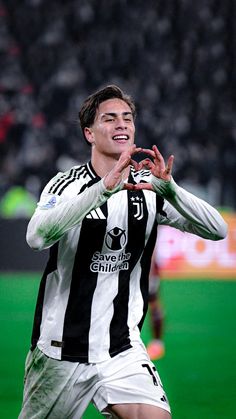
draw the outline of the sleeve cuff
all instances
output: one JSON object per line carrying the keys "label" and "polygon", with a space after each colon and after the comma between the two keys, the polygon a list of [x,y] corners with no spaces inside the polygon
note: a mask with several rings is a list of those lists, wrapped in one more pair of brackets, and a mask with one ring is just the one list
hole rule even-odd
{"label": "sleeve cuff", "polygon": [[115,193],[120,191],[121,190],[122,190],[124,183],[122,180],[116,187],[111,190],[106,189],[104,182],[104,178],[103,177],[101,181],[102,183],[103,190],[102,192],[105,197],[109,197]]}
{"label": "sleeve cuff", "polygon": [[162,179],[160,179],[152,175],[151,178],[151,183],[156,193],[164,198],[168,199],[169,198],[174,198],[174,197],[176,194],[177,185],[174,181],[172,177],[170,181],[166,181]]}

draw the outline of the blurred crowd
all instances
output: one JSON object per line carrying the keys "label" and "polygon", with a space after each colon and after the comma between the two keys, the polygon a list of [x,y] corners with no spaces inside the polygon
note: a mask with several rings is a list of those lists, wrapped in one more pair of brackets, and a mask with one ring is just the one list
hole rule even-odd
{"label": "blurred crowd", "polygon": [[115,83],[132,95],[136,101],[138,113],[137,124],[137,144],[146,147],[157,144],[165,157],[175,154],[174,178],[185,187],[217,206],[236,208],[236,189],[234,183],[236,163],[236,50],[236,2],[232,0],[201,0],[194,2],[187,0],[69,0],[0,0],[0,189],[0,200],[4,201],[12,190],[21,190],[23,200],[37,200],[42,187],[57,172],[89,159],[89,150],[82,137],[78,122],[78,111],[84,98],[95,90],[108,83]]}

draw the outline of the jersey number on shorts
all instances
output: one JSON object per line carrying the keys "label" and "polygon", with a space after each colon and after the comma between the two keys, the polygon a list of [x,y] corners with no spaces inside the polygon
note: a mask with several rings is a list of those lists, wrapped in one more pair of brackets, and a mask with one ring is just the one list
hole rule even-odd
{"label": "jersey number on shorts", "polygon": [[156,387],[157,386],[161,383],[158,383],[159,380],[157,378],[156,373],[155,375],[156,369],[154,365],[152,368],[151,368],[149,364],[142,364],[143,369],[144,368],[148,368],[147,369],[149,373],[152,377],[153,381],[153,383]]}

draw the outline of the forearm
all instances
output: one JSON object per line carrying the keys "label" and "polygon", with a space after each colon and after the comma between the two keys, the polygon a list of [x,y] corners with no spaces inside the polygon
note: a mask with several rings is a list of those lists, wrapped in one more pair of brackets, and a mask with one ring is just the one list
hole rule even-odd
{"label": "forearm", "polygon": [[156,192],[171,204],[183,218],[182,226],[183,230],[196,234],[204,238],[215,240],[219,240],[225,238],[227,234],[227,225],[217,210],[207,203],[177,185],[172,178],[170,182],[168,182],[159,179],[152,176],[152,184]]}
{"label": "forearm", "polygon": [[43,209],[37,208],[29,223],[26,236],[26,239],[30,247],[40,250],[50,246],[62,237],[63,234],[70,229],[81,222],[84,217],[93,209],[102,205],[114,191],[107,191],[102,180],[87,189],[82,193],[50,209]]}

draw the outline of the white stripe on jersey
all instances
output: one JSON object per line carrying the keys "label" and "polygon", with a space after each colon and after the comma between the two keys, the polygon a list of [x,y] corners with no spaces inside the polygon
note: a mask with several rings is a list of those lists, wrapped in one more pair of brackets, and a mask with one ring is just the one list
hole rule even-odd
{"label": "white stripe on jersey", "polygon": [[[61,347],[51,346],[52,336],[54,341],[62,342],[63,337],[64,317],[70,292],[70,287],[72,278],[73,260],[74,260],[80,233],[80,226],[72,229],[68,233],[68,237],[64,236],[59,242],[57,271],[48,275],[46,285],[43,309],[41,327],[41,334],[38,342],[38,346],[46,355],[57,359],[61,359],[61,353],[62,349]],[[68,247],[66,243],[69,240],[72,246]],[[67,262],[72,261],[72,264]],[[66,247],[66,253],[65,250],[65,245]]]}
{"label": "white stripe on jersey", "polygon": [[140,286],[140,279],[141,271],[140,260],[133,270],[131,274],[130,281],[130,296],[129,300],[128,319],[128,324],[130,332],[130,338],[132,342],[139,341],[140,339],[140,331],[138,327],[139,322],[143,315],[144,306],[144,302]]}
{"label": "white stripe on jersey", "polygon": [[[154,223],[156,215],[156,204],[155,200],[150,200],[148,191],[146,190],[143,191],[143,192],[146,199],[147,210],[149,215],[147,222],[147,232],[150,232]],[[147,243],[147,241],[149,237],[149,233],[147,233],[145,239],[145,246]]]}

